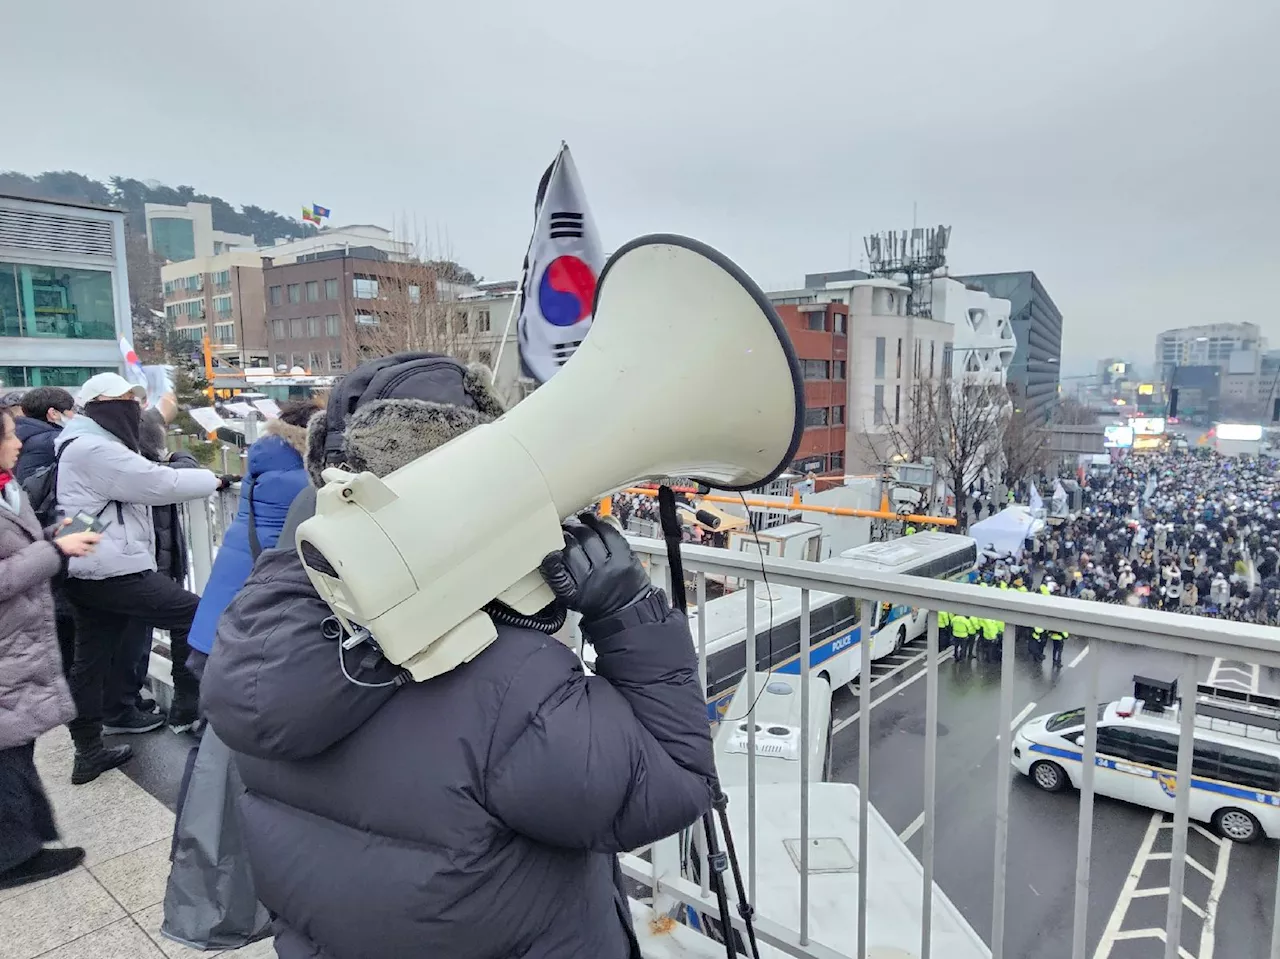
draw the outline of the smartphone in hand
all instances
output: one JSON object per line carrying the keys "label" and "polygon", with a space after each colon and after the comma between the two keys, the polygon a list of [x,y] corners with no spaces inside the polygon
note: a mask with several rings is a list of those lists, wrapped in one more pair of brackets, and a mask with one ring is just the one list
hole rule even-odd
{"label": "smartphone in hand", "polygon": [[79,513],[71,518],[71,522],[60,528],[55,535],[55,539],[70,534],[85,532],[102,533],[111,525],[111,521],[102,519],[86,513]]}

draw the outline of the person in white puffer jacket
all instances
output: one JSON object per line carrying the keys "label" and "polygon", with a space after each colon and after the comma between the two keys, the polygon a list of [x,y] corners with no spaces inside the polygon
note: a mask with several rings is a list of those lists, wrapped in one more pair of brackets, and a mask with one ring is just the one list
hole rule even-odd
{"label": "person in white puffer jacket", "polygon": [[157,571],[152,507],[205,498],[231,481],[204,469],[176,470],[151,462],[138,452],[145,390],[110,372],[89,378],[76,399],[83,413],[74,417],[57,437],[57,505],[66,517],[87,514],[107,524],[95,553],[70,560],[66,589],[76,620],[75,648],[69,682],[79,715],[68,724],[76,750],[71,782],[81,785],[130,759],[129,746],[104,747],[102,733],[142,733],[162,725],[164,717],[131,709],[127,714],[103,718],[104,696],[130,618],[170,631],[175,699],[169,716],[171,726],[189,728],[195,722],[199,691],[195,677],[186,669],[187,635],[200,598]]}

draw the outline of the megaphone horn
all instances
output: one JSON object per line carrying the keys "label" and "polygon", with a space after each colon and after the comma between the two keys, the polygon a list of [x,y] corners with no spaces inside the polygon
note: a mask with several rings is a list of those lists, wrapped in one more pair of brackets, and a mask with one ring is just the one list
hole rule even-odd
{"label": "megaphone horn", "polygon": [[734,491],[755,488],[778,476],[793,461],[803,429],[804,397],[798,362],[780,318],[755,283],[726,257],[700,242],[674,235],[650,235],[628,242],[609,259],[598,282],[590,333],[556,377],[492,424],[479,426],[381,479],[371,473],[326,472],[315,515],[299,526],[296,540],[311,582],[350,632],[365,629],[388,659],[422,681],[467,662],[493,641],[497,629],[482,609],[496,598],[521,614],[533,614],[554,600],[537,570],[543,556],[563,546],[561,522],[609,492],[645,479],[685,475],[707,486]]}

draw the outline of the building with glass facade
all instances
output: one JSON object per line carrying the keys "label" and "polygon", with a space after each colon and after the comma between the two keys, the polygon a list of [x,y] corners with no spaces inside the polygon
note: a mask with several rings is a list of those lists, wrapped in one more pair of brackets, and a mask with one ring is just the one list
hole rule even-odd
{"label": "building with glass facade", "polygon": [[254,250],[255,237],[215,230],[212,224],[212,209],[211,204],[192,202],[182,206],[146,203],[144,209],[149,248],[168,262],[180,262],[200,257],[211,257],[234,250]]}
{"label": "building with glass facade", "polygon": [[1016,344],[1013,360],[1006,372],[1007,383],[1017,402],[1025,400],[1025,408],[1041,419],[1047,419],[1057,405],[1060,376],[1063,315],[1033,271],[957,276],[953,278],[969,286],[1010,302],[1010,323]]}
{"label": "building with glass facade", "polygon": [[87,204],[73,204],[0,195],[0,383],[7,387],[49,385],[76,387],[97,372],[120,370],[121,358],[119,337],[132,338],[124,241],[124,212]]}

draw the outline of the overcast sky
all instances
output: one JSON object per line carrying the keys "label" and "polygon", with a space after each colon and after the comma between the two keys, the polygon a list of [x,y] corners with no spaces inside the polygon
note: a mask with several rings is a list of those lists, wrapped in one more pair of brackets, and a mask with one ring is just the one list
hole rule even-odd
{"label": "overcast sky", "polygon": [[1049,0],[680,0],[541,0],[361,0],[222,0],[215,4],[146,0],[4,3],[6,99],[0,167],[150,178],[297,215],[304,202],[329,206],[335,222],[418,222],[461,263],[491,279],[515,276],[528,240],[536,182],[562,138],[570,143],[607,249],[645,231],[683,232],[708,241],[735,259],[767,289],[798,286],[805,272],[842,268],[858,262],[864,233],[910,226],[915,202],[920,225],[951,224],[953,273],[1034,269],[1065,315],[1064,367],[1078,371],[1113,353],[1150,365],[1156,331],[1190,323],[1251,319],[1280,347],[1274,280],[1280,255],[1280,65],[1278,0],[1070,2]]}

